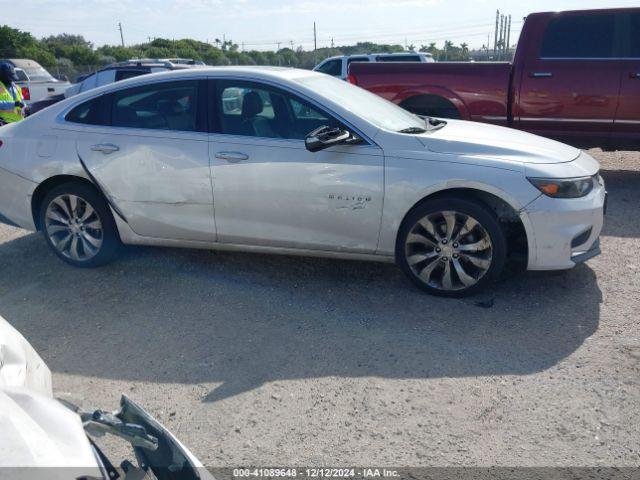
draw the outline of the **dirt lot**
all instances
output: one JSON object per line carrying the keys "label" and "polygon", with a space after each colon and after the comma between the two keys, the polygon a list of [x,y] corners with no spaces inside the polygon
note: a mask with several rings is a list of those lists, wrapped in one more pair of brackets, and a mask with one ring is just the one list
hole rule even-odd
{"label": "dirt lot", "polygon": [[[387,465],[404,466],[449,465],[640,466],[640,333],[640,154],[594,152],[601,161],[611,200],[602,241],[603,255],[564,273],[529,273],[506,279],[490,293],[461,301],[429,297],[414,289],[394,265],[152,248],[129,249],[119,262],[99,270],[79,270],[65,265],[49,252],[40,236],[0,225],[0,314],[23,332],[53,369],[56,394],[89,405],[114,408],[122,391],[160,417],[208,466],[266,465]],[[494,300],[493,308],[479,307],[476,302]]]}

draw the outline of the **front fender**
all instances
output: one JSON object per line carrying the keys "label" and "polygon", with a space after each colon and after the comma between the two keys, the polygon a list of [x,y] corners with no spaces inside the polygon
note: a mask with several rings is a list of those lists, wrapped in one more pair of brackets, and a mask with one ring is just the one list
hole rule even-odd
{"label": "front fender", "polygon": [[[403,174],[403,169],[387,168],[385,198],[380,239],[377,254],[394,255],[397,237],[402,222],[408,213],[420,202],[433,195],[453,190],[466,189],[478,191],[495,196],[510,206],[518,215],[524,227],[530,252],[536,252],[536,247],[533,226],[525,207],[539,195],[526,181],[520,172],[477,166],[472,166],[461,164],[449,164],[442,162],[422,162],[418,160],[396,159],[404,162],[418,162],[415,170],[409,169]],[[513,188],[521,183],[523,188]],[[412,170],[414,175],[408,174]],[[496,175],[497,170],[500,174]]]}

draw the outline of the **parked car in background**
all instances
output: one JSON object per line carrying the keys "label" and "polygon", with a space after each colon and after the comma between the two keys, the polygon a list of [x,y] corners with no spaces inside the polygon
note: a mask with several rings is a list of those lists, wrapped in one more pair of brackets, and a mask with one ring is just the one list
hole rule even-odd
{"label": "parked car in background", "polygon": [[207,65],[202,61],[192,59],[188,58],[167,58],[165,59],[160,59],[162,60],[170,62],[176,65],[186,65],[190,66],[203,67]]}
{"label": "parked car in background", "polygon": [[343,79],[347,78],[350,63],[359,62],[371,63],[374,62],[408,62],[431,63],[435,61],[431,53],[415,52],[400,52],[396,53],[388,53],[336,56],[328,58],[316,66],[313,70]]}
{"label": "parked car in background", "polygon": [[565,270],[599,253],[598,239],[602,227],[605,191],[596,160],[578,149],[516,130],[470,122],[426,120],[349,83],[324,74],[288,68],[232,66],[167,72],[129,79],[80,94],[0,130],[0,214],[10,222],[28,230],[40,230],[52,251],[62,260],[78,267],[94,267],[113,260],[121,243],[192,247],[396,262],[416,285],[430,293],[453,296],[473,293],[497,278],[509,256],[519,254],[531,270]]}
{"label": "parked car in background", "polygon": [[33,102],[55,95],[62,94],[70,84],[68,81],[61,81],[55,78],[37,62],[27,59],[2,59],[0,62],[7,62],[13,65],[16,70],[19,80],[17,83],[22,89],[24,99],[26,104],[29,105]]}
{"label": "parked car in background", "polygon": [[79,82],[71,86],[64,92],[66,97],[68,97],[105,85],[129,78],[151,73],[155,73],[179,69],[189,68],[190,64],[183,64],[173,63],[167,60],[147,59],[134,59],[113,64],[85,77]]}
{"label": "parked car in background", "polygon": [[62,94],[51,96],[31,104],[27,112],[28,115],[33,114],[64,99],[95,88],[129,78],[147,74],[193,67],[193,65],[187,63],[179,64],[171,62],[167,60],[143,59],[120,62],[110,65],[96,72],[84,76],[76,83],[68,87]]}
{"label": "parked car in background", "polygon": [[459,62],[426,64],[396,63],[392,64],[352,63],[349,73],[350,81],[420,115],[470,120],[499,124],[562,140],[581,147],[599,146],[605,148],[638,148],[640,144],[640,8],[535,13],[529,15],[524,24],[513,63],[467,63]]}

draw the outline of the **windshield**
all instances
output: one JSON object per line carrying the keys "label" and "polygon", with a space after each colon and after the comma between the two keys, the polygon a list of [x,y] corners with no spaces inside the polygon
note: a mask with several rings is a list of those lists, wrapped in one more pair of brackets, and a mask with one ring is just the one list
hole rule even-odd
{"label": "windshield", "polygon": [[24,82],[22,81],[28,81],[28,78],[23,70],[19,69],[15,69],[16,77],[17,75],[18,81]]}
{"label": "windshield", "polygon": [[325,75],[317,75],[299,78],[298,82],[336,103],[379,128],[396,132],[404,131],[415,133],[419,129],[424,132],[428,127],[423,119],[368,91],[344,81]]}

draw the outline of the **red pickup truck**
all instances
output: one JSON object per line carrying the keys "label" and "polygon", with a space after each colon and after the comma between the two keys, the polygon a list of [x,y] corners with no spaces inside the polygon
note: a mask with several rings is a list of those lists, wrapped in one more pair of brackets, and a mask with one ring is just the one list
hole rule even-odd
{"label": "red pickup truck", "polygon": [[373,63],[351,63],[348,80],[417,114],[495,123],[558,139],[582,147],[598,146],[606,149],[629,148],[637,149],[640,145],[640,8],[629,8],[540,13],[531,14],[526,18],[513,62]]}

